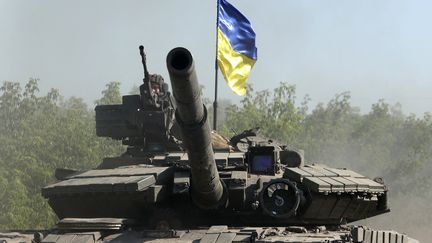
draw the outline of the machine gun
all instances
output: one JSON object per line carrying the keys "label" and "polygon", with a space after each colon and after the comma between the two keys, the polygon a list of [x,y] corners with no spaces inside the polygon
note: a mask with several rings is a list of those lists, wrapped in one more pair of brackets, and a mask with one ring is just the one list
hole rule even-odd
{"label": "machine gun", "polygon": [[142,98],[143,106],[148,109],[154,109],[163,110],[168,106],[172,104],[169,98],[168,85],[164,81],[163,76],[156,74],[149,74],[147,67],[146,59],[146,55],[144,51],[144,47],[139,45],[140,54],[143,66],[144,74],[143,84],[140,87],[140,93]]}
{"label": "machine gun", "polygon": [[144,70],[144,76],[143,83],[140,87],[140,95],[126,95],[122,97],[122,104],[108,105],[99,105],[95,107],[96,115],[96,135],[102,137],[109,137],[118,140],[122,140],[123,144],[129,146],[129,151],[164,151],[171,147],[177,147],[176,139],[171,130],[174,123],[174,105],[167,84],[165,84],[162,76],[157,74],[149,74],[146,62],[146,56],[144,52],[144,47],[140,45],[139,49]]}

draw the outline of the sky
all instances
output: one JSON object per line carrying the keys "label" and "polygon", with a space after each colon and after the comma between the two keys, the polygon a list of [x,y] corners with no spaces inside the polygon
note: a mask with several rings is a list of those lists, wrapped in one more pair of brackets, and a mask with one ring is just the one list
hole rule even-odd
{"label": "sky", "polygon": [[[372,104],[382,99],[391,104],[400,103],[404,112],[420,115],[432,111],[432,1],[422,0],[365,0],[357,1],[335,0],[271,0],[267,1],[249,0],[230,0],[251,22],[257,35],[258,60],[248,81],[258,90],[276,88],[281,81],[296,85],[299,101],[307,94],[311,97],[311,106],[321,102],[326,103],[338,93],[350,90],[352,104],[361,108],[363,112],[369,111]],[[62,95],[81,97],[90,104],[100,97],[105,85],[111,81],[120,81],[122,93],[128,93],[134,85],[141,85],[143,74],[138,48],[141,44],[146,47],[149,72],[162,74],[168,82],[165,60],[167,54],[173,47],[182,46],[188,48],[193,54],[199,82],[205,86],[204,95],[213,99],[214,87],[215,37],[216,1],[188,0],[137,0],[133,1],[89,0],[62,1],[56,0],[25,1],[20,0],[0,0],[0,81],[17,81],[23,84],[30,78],[40,78],[41,93],[56,87]],[[227,88],[221,75],[219,75],[219,97],[237,102],[241,99]]]}

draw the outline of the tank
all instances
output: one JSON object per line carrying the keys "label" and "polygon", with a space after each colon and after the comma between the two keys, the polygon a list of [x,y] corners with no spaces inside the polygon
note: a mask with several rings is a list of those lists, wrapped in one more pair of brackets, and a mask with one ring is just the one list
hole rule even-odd
{"label": "tank", "polygon": [[[390,212],[387,196],[388,189],[381,178],[372,179],[345,168],[334,168],[321,164],[305,164],[304,152],[259,136],[259,128],[251,128],[227,140],[210,129],[206,108],[202,101],[200,89],[191,53],[185,48],[175,48],[168,53],[166,62],[171,82],[172,94],[160,75],[148,74],[144,51],[140,46],[144,69],[144,81],[140,88],[140,95],[123,96],[122,105],[96,105],[96,132],[98,136],[121,140],[128,149],[119,157],[105,158],[97,168],[87,171],[77,171],[58,169],[55,174],[59,182],[42,188],[42,194],[59,218],[57,225],[51,230],[35,232],[34,236],[23,239],[35,242],[243,242],[298,242],[337,243],[348,242],[380,243],[419,242],[403,234],[388,230],[378,230],[352,224],[356,221]],[[0,235],[0,239],[19,239],[5,236]]]}

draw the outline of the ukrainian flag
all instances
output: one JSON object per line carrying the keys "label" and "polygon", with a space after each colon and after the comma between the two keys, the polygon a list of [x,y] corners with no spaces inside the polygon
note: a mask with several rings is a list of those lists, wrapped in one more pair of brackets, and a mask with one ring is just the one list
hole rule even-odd
{"label": "ukrainian flag", "polygon": [[218,64],[223,75],[229,87],[238,95],[243,96],[246,92],[245,85],[252,68],[257,59],[257,49],[255,45],[255,34],[250,23],[245,16],[225,0],[219,0],[218,11],[218,41],[217,46],[218,50],[217,55]]}

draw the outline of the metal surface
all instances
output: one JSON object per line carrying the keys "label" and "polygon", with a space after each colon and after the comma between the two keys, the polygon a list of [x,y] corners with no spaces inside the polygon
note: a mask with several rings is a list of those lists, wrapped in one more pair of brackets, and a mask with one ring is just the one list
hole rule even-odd
{"label": "metal surface", "polygon": [[176,119],[181,129],[183,142],[188,153],[190,163],[192,178],[192,191],[191,195],[195,203],[200,207],[206,209],[215,208],[224,203],[224,188],[220,180],[215,161],[211,141],[210,128],[207,119],[207,111],[201,100],[201,91],[197,80],[192,55],[186,48],[175,48],[167,55],[167,66],[172,84],[173,94],[177,104]]}

